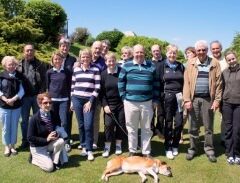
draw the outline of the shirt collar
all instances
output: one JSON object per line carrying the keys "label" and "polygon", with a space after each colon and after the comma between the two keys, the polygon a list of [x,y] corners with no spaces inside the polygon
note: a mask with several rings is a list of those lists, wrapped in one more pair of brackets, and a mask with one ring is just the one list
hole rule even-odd
{"label": "shirt collar", "polygon": [[12,72],[14,73],[9,73],[10,78],[11,77],[15,77],[16,73],[17,72]]}
{"label": "shirt collar", "polygon": [[57,68],[53,67],[53,71],[60,72],[64,70],[63,68],[63,64],[59,70]]}
{"label": "shirt collar", "polygon": [[[115,66],[115,70],[114,70],[113,74],[116,74],[118,72],[118,68],[119,67]],[[107,68],[107,72],[108,74],[112,74],[109,69],[110,68]]]}
{"label": "shirt collar", "polygon": [[144,64],[142,65],[147,65],[146,61],[144,60],[145,61],[141,64],[139,64],[136,60],[133,60],[133,64],[136,65],[140,65]]}
{"label": "shirt collar", "polygon": [[197,65],[208,66],[210,63],[208,57],[207,58],[203,63],[201,62],[200,61],[197,57],[196,65],[197,63]]}

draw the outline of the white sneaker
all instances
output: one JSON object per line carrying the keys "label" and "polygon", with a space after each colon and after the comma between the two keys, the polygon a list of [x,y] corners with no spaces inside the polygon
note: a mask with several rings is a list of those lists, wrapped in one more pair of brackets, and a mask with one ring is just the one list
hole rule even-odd
{"label": "white sneaker", "polygon": [[175,157],[176,156],[180,153],[178,153],[178,148],[172,148],[172,153]]}
{"label": "white sneaker", "polygon": [[173,152],[171,151],[166,151],[166,157],[169,159],[173,160],[174,159]]}
{"label": "white sneaker", "polygon": [[94,159],[94,157],[92,151],[88,151],[87,153],[88,157],[87,159],[90,161],[93,161]]}
{"label": "white sneaker", "polygon": [[93,148],[92,146],[93,150],[95,150],[99,147],[95,144],[93,144]]}
{"label": "white sneaker", "polygon": [[105,158],[109,157],[109,151],[110,153],[109,149],[105,148],[103,153],[102,154],[103,157]]}
{"label": "white sneaker", "polygon": [[77,148],[79,149],[82,149],[82,146],[80,145],[79,144]]}
{"label": "white sneaker", "polygon": [[80,154],[82,156],[87,156],[87,153],[86,148],[82,148],[82,150]]}
{"label": "white sneaker", "polygon": [[121,146],[117,145],[116,146],[115,154],[118,155],[122,154],[122,150]]}
{"label": "white sneaker", "polygon": [[65,144],[65,148],[66,152],[70,152],[71,150],[71,148],[70,144]]}

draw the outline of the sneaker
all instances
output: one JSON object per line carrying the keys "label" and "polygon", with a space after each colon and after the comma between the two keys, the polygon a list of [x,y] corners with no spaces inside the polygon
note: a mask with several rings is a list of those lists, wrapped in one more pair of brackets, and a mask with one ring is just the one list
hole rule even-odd
{"label": "sneaker", "polygon": [[82,156],[87,156],[87,153],[86,148],[82,148],[82,150],[80,154]]}
{"label": "sneaker", "polygon": [[233,157],[228,157],[227,160],[228,164],[233,165],[235,162]]}
{"label": "sneaker", "polygon": [[94,159],[94,157],[92,151],[88,151],[87,153],[88,157],[86,158],[90,161],[93,161]]}
{"label": "sneaker", "polygon": [[122,150],[121,146],[117,145],[116,146],[115,154],[118,155],[122,154]]}
{"label": "sneaker", "polygon": [[93,144],[93,148],[92,146],[93,150],[95,150],[99,147],[95,144]]}
{"label": "sneaker", "polygon": [[175,157],[176,156],[180,153],[178,153],[178,148],[172,148],[172,153]]}
{"label": "sneaker", "polygon": [[173,160],[174,159],[173,152],[169,150],[170,151],[166,151],[166,157],[169,159]]}
{"label": "sneaker", "polygon": [[4,156],[7,157],[9,157],[10,156],[11,152],[10,148],[7,146],[5,146]]}
{"label": "sneaker", "polygon": [[14,147],[13,146],[10,150],[12,155],[17,155],[18,153]]}
{"label": "sneaker", "polygon": [[71,145],[69,144],[65,144],[65,148],[66,152],[70,152],[71,150]]}
{"label": "sneaker", "polygon": [[77,149],[78,147],[78,149],[82,149],[82,145],[78,145]]}
{"label": "sneaker", "polygon": [[235,157],[234,163],[238,165],[240,165],[240,158],[239,157]]}
{"label": "sneaker", "polygon": [[105,148],[103,153],[102,154],[103,157],[105,158],[109,157],[109,152],[111,151],[107,148]]}

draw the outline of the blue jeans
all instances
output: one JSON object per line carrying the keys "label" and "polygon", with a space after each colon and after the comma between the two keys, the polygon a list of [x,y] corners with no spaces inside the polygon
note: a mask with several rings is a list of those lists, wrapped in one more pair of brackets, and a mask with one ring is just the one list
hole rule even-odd
{"label": "blue jeans", "polygon": [[81,98],[73,96],[72,98],[73,108],[75,112],[78,124],[79,130],[79,139],[82,146],[86,148],[87,151],[92,151],[93,139],[93,124],[94,108],[95,108],[93,103],[91,108],[90,112],[84,113],[86,112],[83,112],[83,105],[89,101],[86,99]]}
{"label": "blue jeans", "polygon": [[23,97],[22,102],[21,114],[22,118],[21,126],[22,136],[22,142],[27,142],[27,136],[28,126],[30,114],[31,109],[32,107],[32,112],[33,114],[37,112],[39,109],[36,98],[36,96],[26,96],[28,97]]}
{"label": "blue jeans", "polygon": [[18,124],[20,116],[21,109],[20,107],[16,109],[6,109],[0,108],[0,115],[2,123],[2,141],[4,145],[9,145],[9,144],[13,145],[16,144],[17,140],[17,134]]}
{"label": "blue jeans", "polygon": [[52,109],[54,113],[54,115],[59,115],[61,122],[61,126],[64,128],[68,135],[68,138],[70,138],[69,129],[68,130],[69,126],[69,110],[70,110],[69,101],[53,101],[52,108]]}

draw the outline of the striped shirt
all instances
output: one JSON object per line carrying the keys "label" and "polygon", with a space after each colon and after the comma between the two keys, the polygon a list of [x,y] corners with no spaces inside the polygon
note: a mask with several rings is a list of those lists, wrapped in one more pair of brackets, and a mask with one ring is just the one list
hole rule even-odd
{"label": "striped shirt", "polygon": [[209,75],[210,65],[210,61],[208,60],[203,63],[203,64],[199,62],[197,63],[198,65],[198,74],[196,82],[195,91],[195,96],[202,97],[208,97],[210,96],[209,89]]}
{"label": "striped shirt", "polygon": [[159,88],[160,83],[157,78],[155,65],[150,61],[146,61],[145,60],[143,64],[138,64],[133,61],[129,61],[124,64],[121,71],[119,75],[118,86],[120,96],[122,100],[127,99],[125,100],[140,102],[147,101],[152,99],[155,101],[153,102],[158,102],[160,87]]}
{"label": "striped shirt", "polygon": [[89,102],[93,102],[97,97],[99,93],[100,87],[100,73],[98,68],[92,65],[90,65],[89,69],[85,70],[85,71],[80,67],[78,67],[74,68],[74,71],[72,77],[71,96],[74,96],[87,99],[91,101]]}

